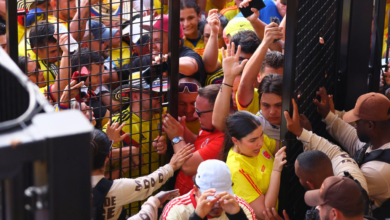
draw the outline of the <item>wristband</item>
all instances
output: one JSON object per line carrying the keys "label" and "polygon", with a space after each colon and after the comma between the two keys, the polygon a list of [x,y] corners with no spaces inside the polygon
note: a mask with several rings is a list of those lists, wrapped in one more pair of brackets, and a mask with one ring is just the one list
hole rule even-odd
{"label": "wristband", "polygon": [[60,104],[58,105],[59,109],[64,110],[68,110],[69,109],[69,105]]}
{"label": "wristband", "polygon": [[281,172],[281,171],[274,169],[273,170],[273,171],[280,172]]}
{"label": "wristband", "polygon": [[233,86],[225,83],[222,83],[222,84],[230,87],[233,88]]}

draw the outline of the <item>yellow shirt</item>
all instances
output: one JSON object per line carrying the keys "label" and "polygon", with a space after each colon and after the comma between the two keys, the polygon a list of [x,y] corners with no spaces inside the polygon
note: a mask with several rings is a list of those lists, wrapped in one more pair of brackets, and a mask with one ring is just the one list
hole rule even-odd
{"label": "yellow shirt", "polygon": [[[162,6],[160,5],[163,5],[163,8],[162,10],[163,14],[168,14],[169,6],[161,3],[160,0],[155,0],[154,1],[154,8],[161,8]],[[158,15],[162,14],[161,13],[161,9],[157,9],[159,10],[156,10]],[[161,0],[162,1],[164,0]]]}
{"label": "yellow shirt", "polygon": [[[49,81],[49,85],[54,84],[54,81],[59,70],[58,67],[60,65],[59,62],[55,65],[57,66],[56,70],[52,70],[50,66],[48,66],[46,62],[40,59],[42,58],[37,57],[35,53],[31,48],[31,46],[29,40],[25,40],[24,30],[24,26],[22,26],[18,24],[18,35],[23,34],[19,43],[18,48],[18,52],[19,56],[26,56],[26,49],[27,51],[27,56],[32,60],[39,60],[40,68],[44,73],[44,75],[45,81]],[[49,17],[48,15],[48,21],[51,23],[57,23],[58,19],[50,15]],[[69,25],[65,22],[59,19],[60,23],[64,25],[67,29]],[[31,28],[30,27],[27,31],[28,34],[28,32]],[[23,32],[19,31],[23,29]],[[18,38],[20,37],[19,35]],[[51,64],[54,65],[56,64]]]}
{"label": "yellow shirt", "polygon": [[240,11],[237,5],[232,5],[234,6],[231,6],[220,11],[220,14],[224,15],[229,21],[233,19],[237,14],[239,14]]}
{"label": "yellow shirt", "polygon": [[204,40],[202,35],[201,37],[195,46],[189,41],[186,39],[184,39],[184,46],[188,47],[195,51],[197,53],[202,57],[203,57],[203,54],[205,49],[205,45]]}
{"label": "yellow shirt", "polygon": [[[141,173],[139,173],[139,170],[131,170],[131,176],[129,174],[130,171],[123,176],[127,177],[137,177],[147,175],[156,170],[160,167],[159,161],[165,161],[162,159],[160,159],[160,155],[156,152],[152,145],[152,141],[159,135],[159,124],[160,114],[154,114],[151,120],[151,122],[140,119],[140,117],[130,111],[130,107],[122,111],[122,114],[117,114],[112,117],[112,123],[119,122],[126,123],[121,132],[121,134],[127,133],[131,134],[123,142],[123,146],[134,146],[140,148],[140,154],[144,155],[143,160],[145,165],[141,169]],[[120,143],[113,144],[113,148],[120,147]],[[113,164],[112,163],[113,167],[118,167],[120,162],[116,162],[118,163]],[[107,124],[101,129],[105,132],[107,128]],[[142,125],[142,131],[140,130]]]}
{"label": "yellow shirt", "polygon": [[263,145],[257,157],[247,157],[243,155],[239,154],[235,152],[231,149],[229,152],[226,163],[228,165],[232,175],[233,189],[234,194],[244,199],[248,203],[250,203],[257,199],[261,194],[266,194],[269,186],[273,165],[274,159],[273,155],[275,150],[276,143],[274,139],[271,139],[264,135]]}
{"label": "yellow shirt", "polygon": [[261,110],[260,106],[260,102],[259,97],[258,90],[256,87],[254,90],[253,98],[250,104],[246,107],[242,107],[238,101],[237,94],[239,93],[236,93],[236,99],[237,109],[240,111],[246,110],[247,111],[252,112],[250,113],[255,114]]}
{"label": "yellow shirt", "polygon": [[390,3],[388,3],[386,4],[385,21],[384,28],[383,45],[382,56],[384,56],[387,49],[387,43],[388,33],[388,29],[389,23],[388,25],[389,19],[389,15],[388,13],[390,9]]}
{"label": "yellow shirt", "polygon": [[[120,67],[122,63],[123,66],[124,65],[130,63],[130,56],[131,58],[130,48],[128,44],[126,42],[122,41],[122,45],[121,49],[113,49],[112,52],[112,60],[114,64],[115,62],[115,67]],[[121,58],[121,54],[122,52],[122,56]],[[109,55],[111,54],[109,53],[108,53]],[[122,59],[122,62],[121,61]]]}
{"label": "yellow shirt", "polygon": [[[208,13],[211,9],[217,9],[217,7],[212,4],[211,0],[207,0],[206,7],[205,11]],[[234,0],[230,0],[232,1],[227,2],[224,7],[225,8],[227,8],[231,6],[234,6],[235,4]]]}
{"label": "yellow shirt", "polygon": [[201,127],[200,128],[200,124],[199,120],[197,120],[190,122],[186,122],[186,126],[193,134],[198,135],[199,133],[199,131]]}

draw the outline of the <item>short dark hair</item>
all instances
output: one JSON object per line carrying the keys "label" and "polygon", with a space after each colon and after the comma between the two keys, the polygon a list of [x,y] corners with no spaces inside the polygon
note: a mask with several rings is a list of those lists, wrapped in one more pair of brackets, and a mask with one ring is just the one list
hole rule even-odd
{"label": "short dark hair", "polygon": [[196,2],[195,0],[181,0],[180,3],[180,10],[182,10],[186,8],[193,8],[198,15],[201,11],[199,6]]}
{"label": "short dark hair", "polygon": [[0,23],[0,35],[5,35],[6,33],[6,25],[2,23]]}
{"label": "short dark hair", "polygon": [[218,14],[220,22],[221,25],[223,29],[226,27],[229,21],[224,15],[220,14]]}
{"label": "short dark hair", "polygon": [[29,36],[29,40],[32,48],[40,47],[44,47],[49,45],[49,43],[57,43],[57,41],[53,36],[55,32],[55,28],[53,23],[47,23],[46,21],[42,21],[37,23],[37,25],[32,27]]}
{"label": "short dark hair", "polygon": [[28,72],[26,68],[27,63],[28,65],[28,59],[30,59],[26,56],[18,56],[18,66],[22,71],[24,73],[27,75],[27,71]]}
{"label": "short dark hair", "polygon": [[261,98],[262,94],[265,93],[273,93],[279,96],[282,96],[283,82],[283,78],[281,75],[274,73],[273,73],[264,77],[259,85],[258,91],[259,95],[259,98]]}
{"label": "short dark hair", "polygon": [[199,96],[207,99],[210,104],[214,106],[215,101],[218,95],[221,85],[219,84],[214,84],[201,88],[198,90],[198,94]]}
{"label": "short dark hair", "polygon": [[104,57],[103,57],[97,52],[88,48],[80,48],[79,50],[74,53],[71,57],[72,73],[79,70],[79,68],[83,67],[83,66],[87,67],[88,70],[91,70],[90,65],[93,64],[98,64],[98,65],[104,62]]}
{"label": "short dark hair", "polygon": [[246,30],[248,31],[241,31],[234,35],[231,39],[231,43],[235,43],[235,48],[237,52],[237,50],[239,45],[241,45],[241,52],[243,52],[249,54],[253,54],[259,46],[261,42],[261,41],[254,31]]}
{"label": "short dark hair", "polygon": [[93,170],[95,170],[103,167],[106,159],[110,151],[110,141],[107,135],[107,134],[100,130],[96,129],[94,129],[91,134],[90,147],[92,152],[93,158]]}
{"label": "short dark hair", "polygon": [[309,151],[299,154],[296,160],[297,160],[299,165],[299,169],[301,169],[306,172],[311,173],[316,173],[322,170],[326,166],[328,166],[332,167],[332,164],[329,158],[326,154],[321,151],[315,150],[311,151]]}
{"label": "short dark hair", "polygon": [[270,67],[276,69],[285,67],[284,66],[284,55],[281,53],[277,51],[269,51],[271,52],[267,52],[264,58],[260,71],[262,74],[264,71],[265,67]]}

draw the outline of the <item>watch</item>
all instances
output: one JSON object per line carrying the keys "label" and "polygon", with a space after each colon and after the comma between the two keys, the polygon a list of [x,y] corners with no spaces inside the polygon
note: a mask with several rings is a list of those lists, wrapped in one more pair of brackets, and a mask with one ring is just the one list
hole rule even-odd
{"label": "watch", "polygon": [[184,141],[185,140],[181,137],[179,136],[172,139],[173,144],[178,144],[180,141]]}

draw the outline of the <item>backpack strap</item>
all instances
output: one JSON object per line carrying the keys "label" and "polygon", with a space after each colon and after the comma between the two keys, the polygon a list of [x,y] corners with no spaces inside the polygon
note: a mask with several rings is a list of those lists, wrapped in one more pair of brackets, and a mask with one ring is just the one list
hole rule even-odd
{"label": "backpack strap", "polygon": [[366,153],[365,157],[362,162],[361,164],[363,164],[372,161],[379,161],[384,162],[390,164],[390,149],[385,149],[383,150],[376,150],[369,153]]}
{"label": "backpack strap", "polygon": [[104,209],[103,208],[104,200],[114,182],[105,178],[102,178],[93,189],[93,202],[94,212],[93,212],[95,220],[104,220],[103,213]]}
{"label": "backpack strap", "polygon": [[362,165],[362,161],[364,160],[365,156],[365,154],[367,150],[370,145],[368,142],[367,144],[366,144],[361,148],[353,155],[353,159],[355,160],[359,167]]}
{"label": "backpack strap", "polygon": [[364,208],[364,215],[367,216],[372,216],[372,209],[373,201],[371,201],[366,190],[362,187],[360,182],[351,175],[348,171],[344,171],[344,177],[350,178],[352,180],[357,183],[363,196],[365,201]]}

